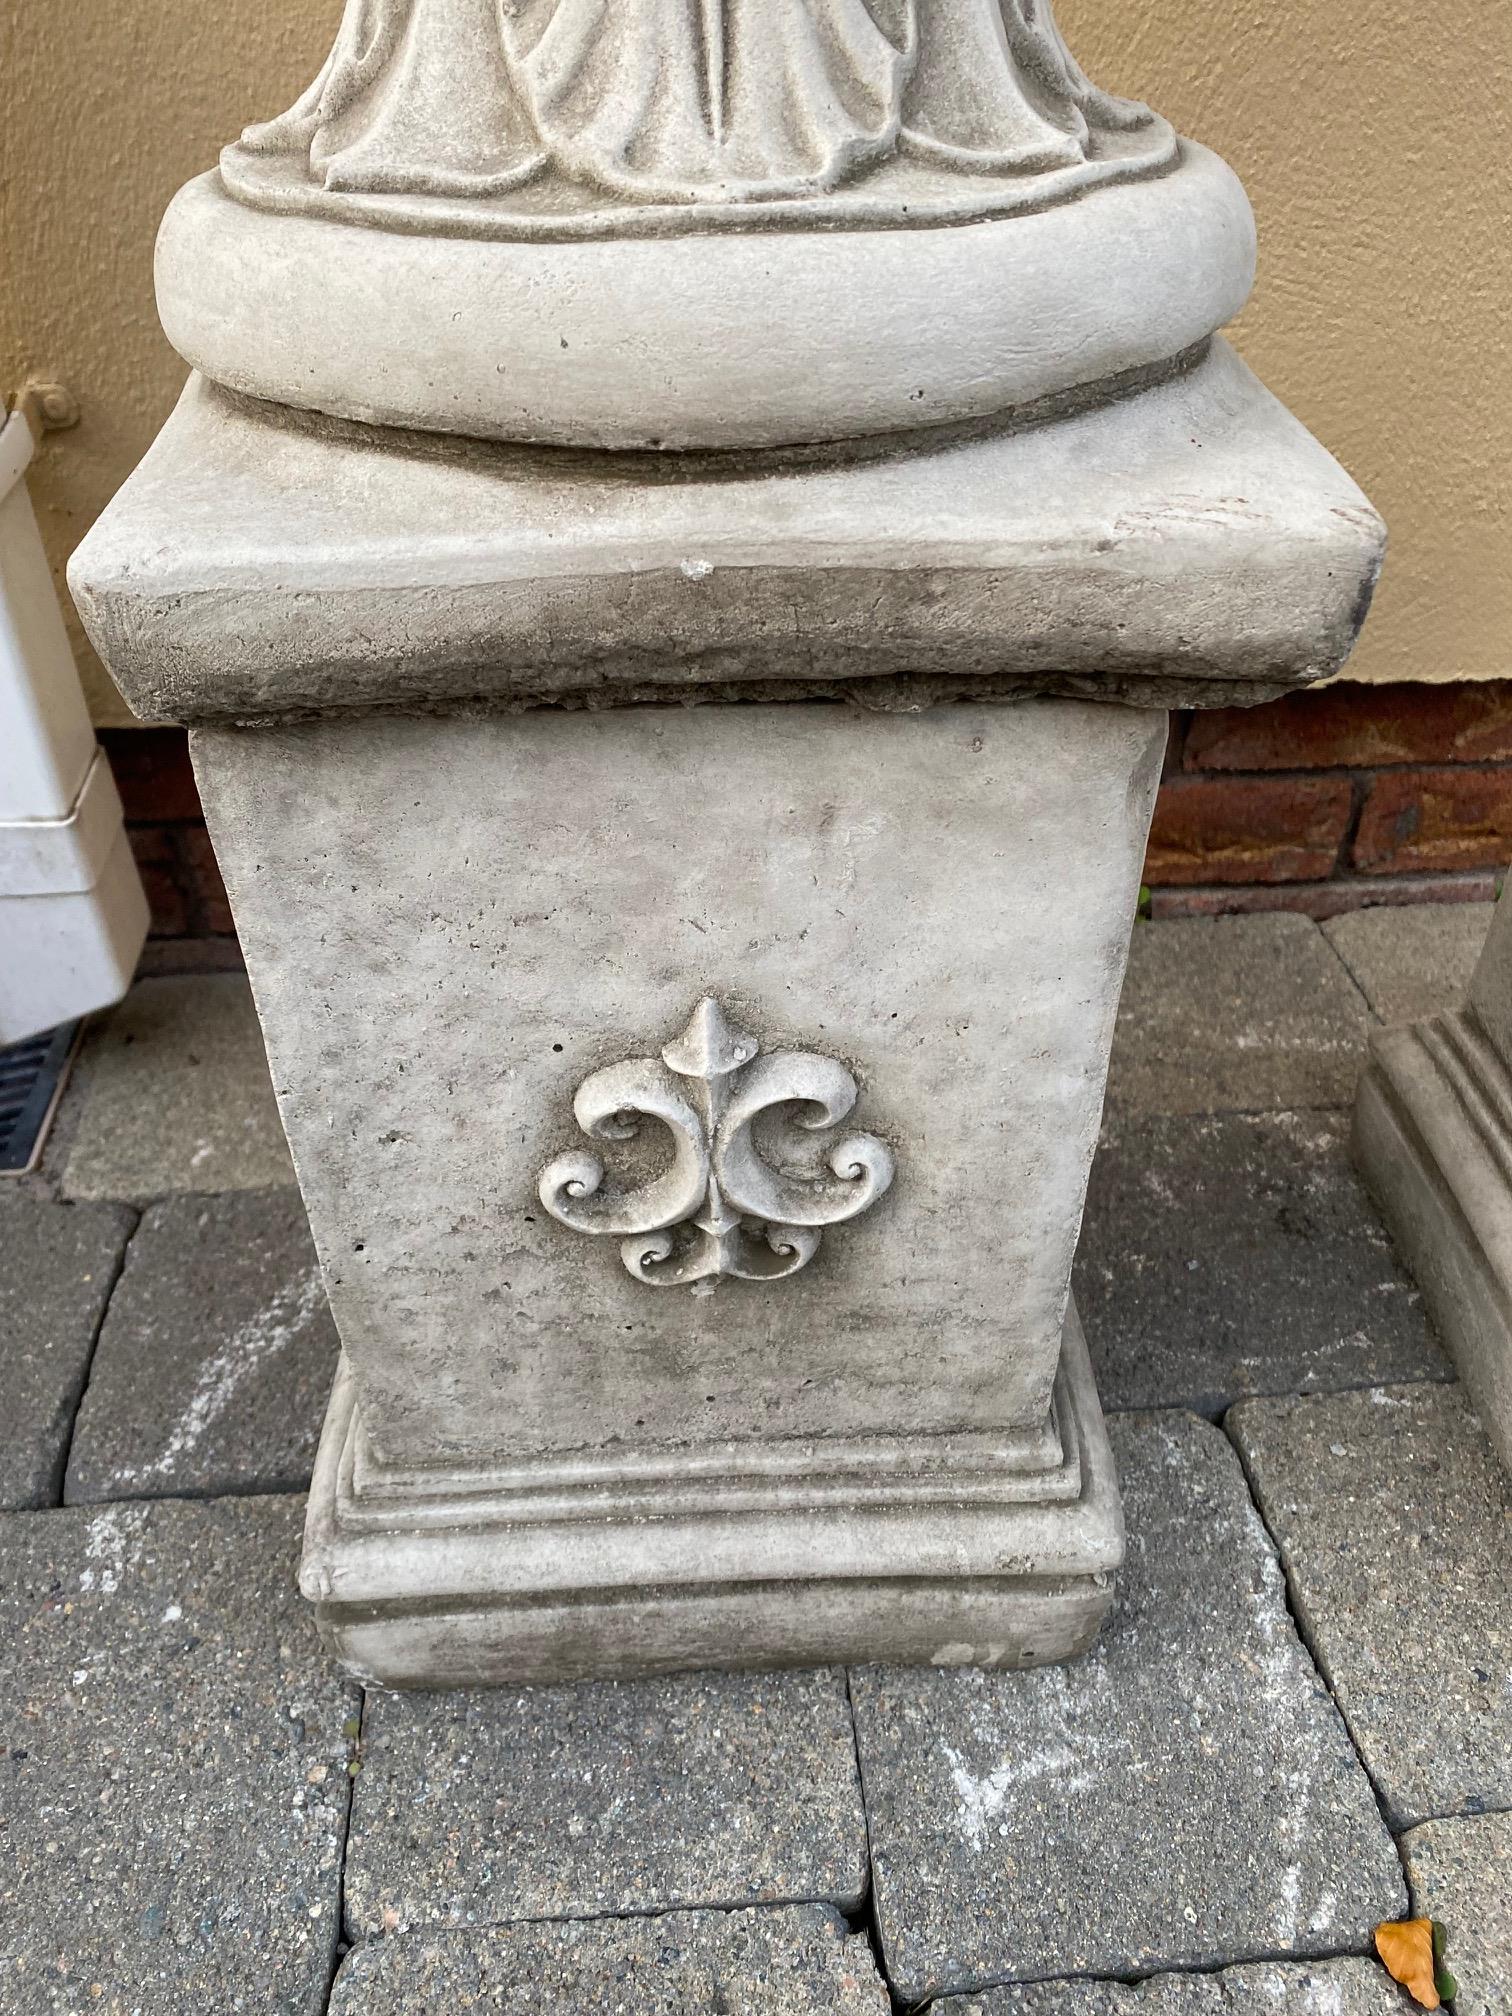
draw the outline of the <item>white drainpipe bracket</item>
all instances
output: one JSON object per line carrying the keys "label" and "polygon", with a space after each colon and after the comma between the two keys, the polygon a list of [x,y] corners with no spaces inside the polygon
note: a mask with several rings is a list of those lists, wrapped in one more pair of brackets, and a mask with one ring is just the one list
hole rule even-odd
{"label": "white drainpipe bracket", "polygon": [[62,387],[31,387],[0,429],[0,1045],[7,1045],[121,999],[129,986],[147,929],[149,911],[125,833],[121,805],[107,762],[97,747],[24,478],[35,449],[35,428],[70,424],[77,412]]}

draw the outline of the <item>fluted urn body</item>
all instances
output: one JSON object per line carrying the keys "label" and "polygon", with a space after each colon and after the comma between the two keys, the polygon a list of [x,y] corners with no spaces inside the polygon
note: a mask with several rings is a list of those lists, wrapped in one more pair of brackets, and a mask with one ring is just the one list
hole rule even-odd
{"label": "fluted urn body", "polygon": [[869,435],[975,418],[1165,364],[1207,337],[1243,303],[1253,273],[1253,223],[1233,175],[1147,107],[1099,91],[1074,63],[1045,0],[570,0],[350,0],[329,63],[293,109],[246,132],[171,208],[159,247],[159,300],[169,335],[192,364],[236,389],[352,418],[510,439],[616,447],[764,446]]}

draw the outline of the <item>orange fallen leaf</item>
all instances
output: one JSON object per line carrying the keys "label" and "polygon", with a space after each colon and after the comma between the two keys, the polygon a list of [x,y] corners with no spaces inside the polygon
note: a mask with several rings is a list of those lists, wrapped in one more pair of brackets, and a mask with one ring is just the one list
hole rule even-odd
{"label": "orange fallen leaf", "polygon": [[1435,1980],[1432,1921],[1426,1918],[1406,1921],[1381,1923],[1375,1930],[1375,1946],[1380,1959],[1393,1979],[1405,1987],[1421,2008],[1438,2011],[1441,2003]]}

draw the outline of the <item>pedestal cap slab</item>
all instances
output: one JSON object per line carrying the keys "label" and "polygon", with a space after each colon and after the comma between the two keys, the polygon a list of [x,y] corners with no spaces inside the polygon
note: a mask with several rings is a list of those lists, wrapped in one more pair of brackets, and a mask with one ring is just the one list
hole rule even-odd
{"label": "pedestal cap slab", "polygon": [[875,704],[961,693],[1058,692],[1162,706],[1257,701],[1334,672],[1350,651],[1379,569],[1385,530],[1358,488],[1220,340],[1164,380],[1094,408],[1046,408],[1036,418],[959,437],[925,433],[843,455],[612,456],[503,447],[345,426],[242,400],[196,378],[153,449],[74,556],[69,579],[90,635],[138,714],[197,722],[571,699],[593,705],[705,693],[784,699],[869,687]]}
{"label": "pedestal cap slab", "polygon": [[164,329],[191,364],[237,390],[349,418],[496,438],[619,448],[759,446],[847,438],[980,416],[1175,356],[1238,312],[1254,277],[1254,221],[1236,178],[1147,107],[1097,90],[1074,63],[1045,0],[623,0],[608,9],[592,0],[351,0],[326,69],[289,113],[248,131],[170,207],[159,242],[156,280]]}

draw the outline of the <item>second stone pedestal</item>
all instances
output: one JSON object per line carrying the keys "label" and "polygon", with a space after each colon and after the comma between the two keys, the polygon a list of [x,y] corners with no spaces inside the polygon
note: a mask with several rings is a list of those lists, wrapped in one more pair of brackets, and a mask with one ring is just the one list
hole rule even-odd
{"label": "second stone pedestal", "polygon": [[1464,1006],[1415,1024],[1376,1032],[1358,1094],[1354,1127],[1355,1151],[1381,1211],[1422,1290],[1441,1335],[1503,1460],[1512,1469],[1512,906],[1503,895]]}
{"label": "second stone pedestal", "polygon": [[1135,392],[978,433],[779,456],[644,458],[446,444],[291,416],[196,384],[75,565],[74,585],[94,637],[141,712],[192,720],[195,758],[344,1352],[313,1491],[303,1580],[331,1640],[356,1670],[386,1684],[440,1684],[839,1659],[1030,1664],[1083,1648],[1108,1604],[1122,1544],[1117,1489],[1068,1287],[1169,705],[1259,697],[1334,669],[1350,645],[1379,558],[1380,526],[1354,486],[1220,344]]}

